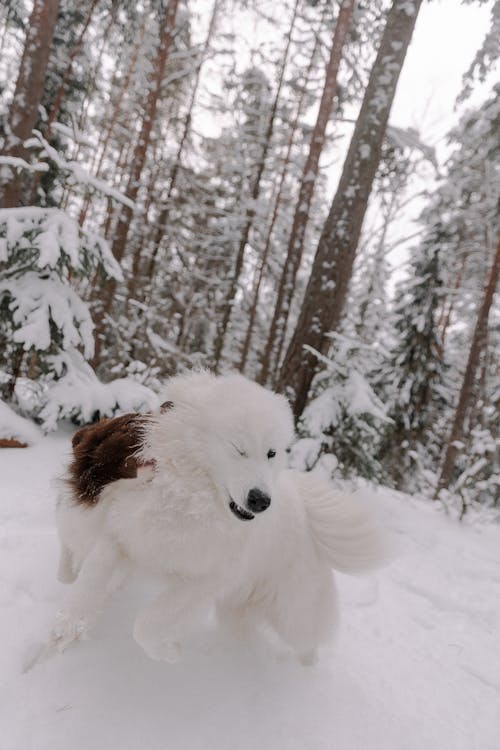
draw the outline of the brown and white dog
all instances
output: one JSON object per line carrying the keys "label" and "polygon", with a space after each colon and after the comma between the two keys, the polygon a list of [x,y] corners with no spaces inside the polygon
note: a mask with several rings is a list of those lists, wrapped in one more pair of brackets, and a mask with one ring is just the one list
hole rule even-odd
{"label": "brown and white dog", "polygon": [[79,430],[73,438],[74,457],[57,504],[57,521],[61,543],[59,579],[72,585],[55,622],[46,652],[61,651],[88,630],[105,604],[112,578],[128,565],[138,566],[160,584],[156,599],[135,617],[134,638],[152,658],[173,661],[181,655],[183,643],[200,624],[209,610],[266,624],[305,661],[313,660],[317,647],[331,636],[336,618],[335,592],[332,568],[351,573],[372,569],[383,558],[379,533],[365,509],[350,496],[339,493],[313,475],[286,469],[286,452],[294,437],[292,415],[287,400],[238,375],[217,377],[205,372],[177,376],[166,383],[165,402],[157,414],[127,415]]}

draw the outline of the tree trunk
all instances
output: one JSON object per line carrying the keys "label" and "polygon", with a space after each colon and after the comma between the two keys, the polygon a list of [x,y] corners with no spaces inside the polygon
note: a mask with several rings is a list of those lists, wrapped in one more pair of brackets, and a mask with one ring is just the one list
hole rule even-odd
{"label": "tree trunk", "polygon": [[448,328],[450,323],[454,308],[455,297],[461,285],[463,276],[468,258],[469,254],[467,250],[463,255],[461,264],[453,285],[447,310],[446,309],[446,299],[443,305],[442,314],[437,326],[440,330],[440,335],[442,343],[444,344]]}
{"label": "tree trunk", "polygon": [[44,138],[48,141],[50,137],[52,126],[58,115],[61,106],[68,82],[72,72],[74,60],[80,51],[82,46],[85,34],[91,22],[94,11],[99,0],[92,0],[86,19],[78,37],[70,52],[66,68],[60,84],[56,92],[48,117],[44,133]]}
{"label": "tree trunk", "polygon": [[342,0],[335,26],[329,60],[326,69],[324,86],[316,122],[312,134],[307,158],[304,167],[290,235],[288,243],[286,258],[278,288],[277,298],[262,362],[262,367],[259,379],[263,384],[267,381],[270,369],[277,360],[277,349],[281,349],[297,275],[302,257],[305,233],[308,221],[311,204],[319,168],[319,161],[325,142],[326,129],[333,109],[333,102],[337,92],[337,77],[353,11],[354,0]]}
{"label": "tree trunk", "polygon": [[458,448],[455,443],[463,438],[463,431],[466,415],[470,407],[476,374],[480,360],[480,356],[486,342],[489,314],[498,281],[500,265],[500,235],[499,233],[495,254],[488,278],[473,334],[467,363],[452,427],[446,449],[439,480],[435,494],[436,500],[441,490],[448,486],[452,480]]}
{"label": "tree trunk", "polygon": [[[146,159],[149,144],[169,53],[174,34],[177,8],[179,0],[170,0],[163,14],[160,27],[160,39],[156,57],[153,68],[154,72],[147,95],[140,134],[136,143],[132,157],[131,170],[125,194],[128,199],[134,202],[138,195],[140,180]],[[123,206],[120,215],[111,249],[116,260],[120,263],[123,258],[133,213],[133,209],[129,206]],[[110,308],[117,282],[111,279],[102,290],[102,301],[101,309],[97,312],[95,334],[96,345],[94,359],[94,364],[99,361],[101,345],[105,316]]]}
{"label": "tree trunk", "polygon": [[[298,101],[296,114],[290,131],[285,158],[270,223],[267,232],[256,281],[252,294],[252,302],[247,329],[243,346],[239,370],[244,373],[250,348],[259,299],[260,289],[268,261],[273,231],[279,212],[282,194],[288,172],[294,140],[299,124],[308,84],[319,47],[320,35],[318,30],[315,35],[315,40],[308,67],[305,76],[304,85]],[[324,15],[321,20],[323,23]]]}
{"label": "tree trunk", "polygon": [[[94,11],[99,0],[92,0],[89,10],[82,29],[69,54],[67,65],[53,100],[44,129],[44,137],[49,143],[52,131],[52,127],[58,116],[66,91],[69,79],[73,70],[73,64],[76,57],[80,51],[82,46],[85,34],[91,22]],[[42,175],[42,173],[36,172],[33,178],[31,189],[31,203],[37,202],[37,195]],[[64,198],[61,202],[60,207],[64,208]],[[66,189],[66,200],[70,192]]]}
{"label": "tree trunk", "polygon": [[180,167],[185,145],[191,129],[192,116],[201,77],[201,70],[207,54],[215,27],[218,11],[218,7],[220,0],[215,0],[213,5],[211,17],[199,65],[197,66],[196,77],[192,91],[183,131],[170,177],[168,192],[164,202],[164,206],[159,216],[153,242],[153,251],[148,265],[147,274],[147,278],[151,279],[154,273],[157,258],[161,242],[166,230],[168,222],[170,207],[170,200],[175,187],[178,173]]}
{"label": "tree trunk", "polygon": [[296,0],[289,30],[276,93],[270,115],[264,141],[264,145],[253,185],[249,207],[246,211],[245,222],[238,247],[234,269],[229,289],[222,310],[222,319],[219,326],[214,348],[214,363],[218,370],[226,336],[228,325],[237,291],[241,273],[243,268],[245,252],[255,213],[255,205],[260,193],[262,177],[273,133],[275,120],[291,43],[291,39],[297,16],[298,7],[300,0]]}
{"label": "tree trunk", "polygon": [[[140,180],[146,157],[152,130],[156,114],[157,106],[174,31],[177,7],[179,0],[170,0],[162,18],[160,34],[160,41],[154,67],[154,75],[148,92],[140,134],[132,158],[132,167],[126,191],[126,197],[132,201],[136,200],[140,184]],[[114,241],[112,247],[113,254],[116,260],[121,261],[123,258],[133,211],[129,206],[124,206],[121,212]]]}
{"label": "tree trunk", "polygon": [[383,140],[396,88],[422,0],[394,0],[389,12],[376,59],[374,63],[336,193],[321,235],[297,325],[283,362],[277,384],[280,389],[288,389],[297,418],[303,412],[318,361],[312,352],[304,350],[305,345],[325,354],[331,341],[327,334],[336,328],[340,320],[370,194],[380,159]]}
{"label": "tree trunk", "polygon": [[[4,155],[28,160],[29,155],[22,142],[30,137],[39,115],[39,108],[43,93],[51,45],[58,14],[59,0],[35,0],[28,27],[16,85],[6,128],[6,140]],[[15,176],[7,184],[0,184],[0,208],[16,207],[20,202],[23,185],[23,180],[20,172],[16,172]]]}
{"label": "tree trunk", "polygon": [[[143,41],[145,30],[144,23],[141,28],[137,42],[134,46],[132,53],[123,82],[120,87],[117,100],[114,104],[111,117],[102,142],[96,167],[94,171],[95,176],[100,177],[105,155],[106,155],[110,139],[116,125],[121,112],[122,102],[129,86],[131,77],[135,69],[137,63],[138,53]],[[84,204],[80,212],[79,219],[79,225],[83,227],[89,207],[91,203],[91,194],[87,193],[85,199]]]}

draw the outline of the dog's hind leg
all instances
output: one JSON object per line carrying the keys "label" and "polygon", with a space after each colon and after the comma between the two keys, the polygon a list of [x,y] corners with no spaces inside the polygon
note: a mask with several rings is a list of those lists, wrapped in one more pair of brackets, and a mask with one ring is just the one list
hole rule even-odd
{"label": "dog's hind leg", "polygon": [[50,647],[56,651],[62,651],[73,641],[83,636],[96,619],[109,593],[111,580],[120,560],[120,552],[118,547],[110,538],[102,538],[96,544],[83,563],[77,579],[73,584],[62,608],[58,613],[50,635]]}
{"label": "dog's hind leg", "polygon": [[77,576],[77,571],[75,571],[72,552],[63,544],[61,546],[60,554],[57,577],[61,583],[73,583]]}

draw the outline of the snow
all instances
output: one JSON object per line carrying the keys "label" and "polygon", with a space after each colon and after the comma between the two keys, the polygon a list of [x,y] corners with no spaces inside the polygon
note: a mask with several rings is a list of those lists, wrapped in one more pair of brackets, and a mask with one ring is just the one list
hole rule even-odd
{"label": "snow", "polygon": [[38,140],[43,149],[42,154],[52,160],[58,168],[71,174],[75,182],[81,185],[89,186],[112,198],[118,202],[134,210],[136,207],[135,203],[118,190],[115,189],[104,181],[92,175],[80,164],[76,161],[72,160],[67,160],[54,148],[45,140],[39,131],[33,130],[34,135]]}
{"label": "snow", "polygon": [[442,515],[434,504],[384,490],[365,490],[398,542],[397,558],[379,574],[358,579],[339,576],[342,622],[335,642],[321,653],[317,667],[304,667],[262,636],[207,630],[180,663],[173,666],[149,660],[131,638],[131,624],[137,601],[147,594],[142,584],[130,582],[117,596],[88,641],[22,675],[21,671],[27,648],[42,640],[65,589],[54,580],[58,552],[53,520],[54,491],[49,483],[69,456],[69,435],[59,432],[22,451],[0,450],[1,501],[0,506],[0,631],[3,647],[0,654],[0,721],[2,750],[86,750],[90,747],[125,750],[212,750],[416,750],[498,750],[500,718],[500,527],[461,525]]}
{"label": "snow", "polygon": [[21,442],[29,445],[36,442],[40,439],[42,434],[32,421],[25,418],[19,415],[15,412],[4,402],[0,399],[0,439],[15,439]]}
{"label": "snow", "polygon": [[0,155],[0,167],[8,166],[13,167],[17,169],[25,169],[33,171],[38,171],[43,172],[48,171],[49,165],[43,162],[37,163],[32,164],[23,159],[19,157],[9,156],[4,156]]}
{"label": "snow", "polygon": [[77,223],[61,209],[27,206],[0,210],[0,261],[13,262],[20,250],[37,250],[37,266],[42,270],[58,267],[65,262],[78,271],[88,272],[88,268],[84,265],[85,254],[89,254],[95,263],[101,263],[107,275],[119,281],[124,280],[120,266],[115,259],[107,242],[93,232],[80,229]]}
{"label": "snow", "polygon": [[72,347],[82,346],[87,357],[93,356],[93,324],[87,306],[70,286],[53,277],[41,278],[36,272],[28,271],[18,278],[0,278],[0,296],[5,295],[9,301],[9,307],[12,312],[12,319],[16,328],[11,338],[27,351],[32,347],[39,351],[48,350],[52,344],[53,335],[52,326],[56,327],[62,339],[62,346],[68,349]]}
{"label": "snow", "polygon": [[159,398],[150,388],[131,378],[118,378],[106,383],[101,382],[89,364],[85,362],[79,351],[75,349],[48,358],[52,369],[57,373],[58,379],[49,383],[43,395],[37,416],[45,432],[56,430],[59,420],[70,419],[80,424],[84,424],[93,420],[97,414],[100,418],[133,411],[146,411],[154,409],[159,406]]}

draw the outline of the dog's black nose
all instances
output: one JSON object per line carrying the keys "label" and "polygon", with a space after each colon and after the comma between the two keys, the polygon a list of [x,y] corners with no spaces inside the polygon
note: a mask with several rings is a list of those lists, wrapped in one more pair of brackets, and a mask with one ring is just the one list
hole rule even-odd
{"label": "dog's black nose", "polygon": [[271,502],[271,498],[266,494],[257,488],[252,488],[249,492],[247,498],[247,506],[250,511],[255,513],[259,513],[264,511],[270,506]]}

